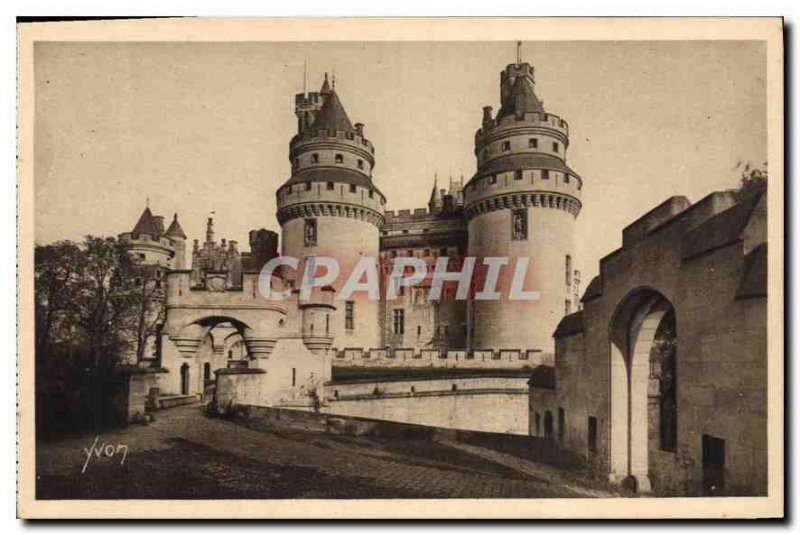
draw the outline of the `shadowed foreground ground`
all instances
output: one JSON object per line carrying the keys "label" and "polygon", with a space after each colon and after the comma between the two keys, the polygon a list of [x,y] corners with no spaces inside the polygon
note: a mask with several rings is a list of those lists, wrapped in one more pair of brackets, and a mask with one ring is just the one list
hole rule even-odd
{"label": "shadowed foreground ground", "polygon": [[37,447],[37,498],[42,499],[99,499],[368,498],[569,497],[608,496],[607,492],[594,486],[582,465],[568,457],[547,459],[547,465],[519,448],[452,440],[403,440],[343,436],[267,424],[242,423],[205,417],[199,405],[160,411],[157,422],[123,428],[100,436],[97,444],[128,445],[128,454],[123,465],[121,452],[110,457],[92,458],[81,475],[86,459],[85,449],[93,446],[95,435],[44,442]]}

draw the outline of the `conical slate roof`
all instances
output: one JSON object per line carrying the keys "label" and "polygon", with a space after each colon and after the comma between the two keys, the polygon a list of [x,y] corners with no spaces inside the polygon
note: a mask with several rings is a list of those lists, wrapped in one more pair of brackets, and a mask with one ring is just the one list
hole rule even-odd
{"label": "conical slate roof", "polygon": [[320,94],[325,95],[329,94],[331,90],[331,88],[328,80],[328,76],[327,71],[324,76],[324,81],[320,90]]}
{"label": "conical slate roof", "polygon": [[173,220],[165,234],[168,237],[176,237],[186,239],[186,235],[178,221],[177,214],[174,214]]}
{"label": "conical slate roof", "polygon": [[142,234],[148,234],[154,236],[158,236],[160,233],[157,224],[149,207],[146,207],[139,219],[132,232],[133,235]]}
{"label": "conical slate roof", "polygon": [[320,111],[316,117],[310,128],[314,131],[324,130],[333,131],[337,131],[354,132],[354,128],[347,115],[341,103],[335,90],[331,90],[327,97]]}
{"label": "conical slate roof", "polygon": [[517,76],[508,99],[502,103],[502,106],[498,114],[498,119],[508,115],[516,114],[521,115],[527,113],[536,112],[543,113],[544,109],[542,103],[535,94],[532,80],[526,76]]}

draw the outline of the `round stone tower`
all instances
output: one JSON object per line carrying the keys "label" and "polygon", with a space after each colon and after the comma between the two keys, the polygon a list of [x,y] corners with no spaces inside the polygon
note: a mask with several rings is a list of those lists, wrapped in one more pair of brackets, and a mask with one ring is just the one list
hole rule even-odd
{"label": "round stone tower", "polygon": [[[331,285],[338,292],[361,259],[366,257],[375,262],[376,270],[379,254],[379,229],[384,221],[385,198],[372,182],[372,172],[374,165],[374,146],[364,136],[363,123],[351,124],[334,88],[330,87],[326,74],[324,84],[319,92],[297,94],[295,98],[299,132],[291,139],[289,156],[293,174],[277,191],[277,216],[282,232],[281,247],[283,256],[298,258],[302,269],[306,258],[322,256],[336,258],[341,269],[339,276]],[[330,333],[334,338],[333,347],[340,349],[347,347],[373,348],[380,346],[379,302],[368,298],[366,292],[357,292],[347,301],[333,301],[336,309],[331,318]],[[292,275],[296,287],[300,286],[301,272]]]}
{"label": "round stone tower", "polygon": [[[582,179],[566,164],[566,153],[569,142],[568,125],[563,119],[546,111],[534,91],[534,68],[518,60],[501,71],[500,91],[501,108],[494,118],[490,106],[484,107],[482,127],[475,134],[475,152],[478,170],[465,188],[465,212],[468,219],[468,254],[477,258],[478,267],[486,257],[508,257],[510,264],[502,268],[498,281],[499,298],[475,299],[470,304],[470,346],[476,349],[518,349],[534,352],[532,358],[545,358],[553,354],[553,333],[560,319],[578,306],[573,301],[574,224],[581,208]],[[538,293],[538,298],[531,300],[511,300],[509,296],[515,265],[524,258],[529,261],[522,291]],[[478,291],[484,285],[478,275]]]}

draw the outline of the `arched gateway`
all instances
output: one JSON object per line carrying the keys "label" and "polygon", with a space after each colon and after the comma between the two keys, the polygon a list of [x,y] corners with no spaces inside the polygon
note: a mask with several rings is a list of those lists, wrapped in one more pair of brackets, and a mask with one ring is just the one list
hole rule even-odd
{"label": "arched gateway", "polygon": [[677,411],[675,401],[675,310],[670,301],[657,291],[650,289],[636,289],[625,297],[617,308],[609,327],[610,355],[610,461],[612,477],[642,492],[651,491],[650,449],[675,450]]}

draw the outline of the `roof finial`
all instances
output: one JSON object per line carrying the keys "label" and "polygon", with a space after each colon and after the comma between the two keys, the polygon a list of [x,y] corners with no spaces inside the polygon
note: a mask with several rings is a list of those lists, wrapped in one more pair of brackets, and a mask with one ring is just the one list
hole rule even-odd
{"label": "roof finial", "polygon": [[149,205],[150,199],[148,195],[146,198],[146,207],[149,208]]}
{"label": "roof finial", "polygon": [[517,45],[516,50],[517,51],[516,64],[519,66],[522,62],[521,55],[521,51],[522,41],[517,41]]}
{"label": "roof finial", "polygon": [[303,91],[304,97],[307,97],[307,75],[308,71],[307,66],[307,58],[304,58],[303,82]]}

